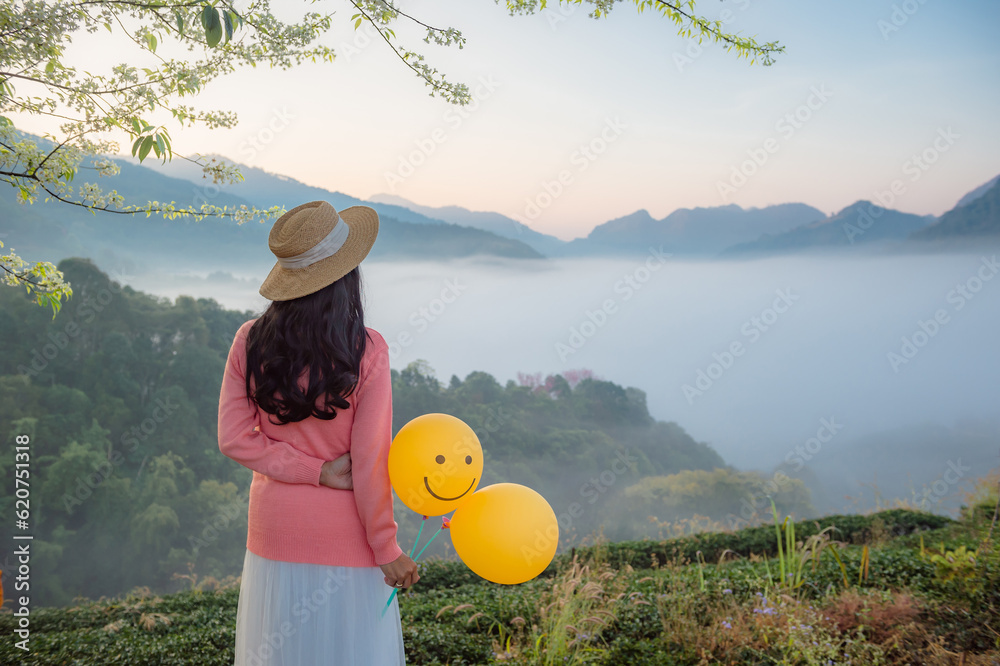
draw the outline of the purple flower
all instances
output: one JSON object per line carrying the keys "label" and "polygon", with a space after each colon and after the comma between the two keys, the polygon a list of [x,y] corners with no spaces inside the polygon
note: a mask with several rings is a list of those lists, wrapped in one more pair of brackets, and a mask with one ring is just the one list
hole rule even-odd
{"label": "purple flower", "polygon": [[732,594],[732,590],[730,589],[725,589],[721,592],[724,594]]}
{"label": "purple flower", "polygon": [[722,624],[725,628],[730,629],[732,628],[731,624],[728,622],[727,621],[723,621]]}

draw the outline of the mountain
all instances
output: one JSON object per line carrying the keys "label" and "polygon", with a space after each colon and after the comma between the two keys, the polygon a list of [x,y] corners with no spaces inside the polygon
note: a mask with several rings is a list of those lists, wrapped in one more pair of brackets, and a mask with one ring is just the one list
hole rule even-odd
{"label": "mountain", "polygon": [[457,206],[437,207],[421,206],[396,195],[382,194],[372,197],[373,201],[403,206],[421,214],[450,222],[488,230],[499,235],[520,240],[547,256],[585,256],[644,253],[651,246],[662,246],[677,255],[712,255],[738,242],[753,240],[763,234],[783,231],[805,223],[824,218],[821,211],[803,204],[783,204],[760,209],[743,209],[736,205],[709,208],[679,209],[662,220],[656,220],[644,209],[599,225],[586,237],[567,242],[535,231],[515,220],[495,212],[474,212]]}
{"label": "mountain", "polygon": [[586,238],[570,241],[564,253],[572,255],[591,255],[607,253],[645,253],[650,246],[660,247],[676,255],[714,255],[732,245],[756,239],[763,234],[784,232],[797,226],[823,219],[823,212],[804,204],[791,203],[759,208],[744,209],[736,205],[707,208],[679,209],[662,220],[655,220],[645,209],[597,226]]}
{"label": "mountain", "polygon": [[963,207],[982,196],[990,189],[1000,181],[1000,175],[993,178],[989,181],[971,191],[962,197],[956,204],[955,208]]}
{"label": "mountain", "polygon": [[[308,185],[289,177],[272,173],[256,167],[235,163],[245,180],[241,183],[207,186],[213,190],[242,197],[260,208],[268,208],[277,205],[290,209],[303,203],[319,200],[326,200],[338,210],[357,205],[366,205],[375,209],[381,217],[390,217],[398,221],[416,224],[441,223],[443,219],[430,217],[404,206],[367,201],[339,192]],[[186,160],[173,160],[159,170],[174,177],[197,183],[205,183],[201,167]],[[231,163],[230,159],[219,156],[205,156],[205,159],[216,159]]]}
{"label": "mountain", "polygon": [[[177,269],[215,269],[230,265],[266,266],[274,261],[267,242],[272,223],[248,222],[240,225],[230,219],[205,218],[199,222],[189,218],[167,220],[161,216],[125,215],[91,211],[64,203],[39,201],[28,206],[17,202],[14,188],[0,188],[0,218],[3,222],[5,245],[29,261],[47,260],[54,263],[69,256],[91,256],[100,265],[118,268],[123,262],[137,270],[167,262]],[[380,217],[380,233],[370,257],[413,257],[425,259],[442,259],[480,255],[537,259],[543,256],[525,244],[478,229],[456,226],[420,216],[422,223],[401,221],[384,212]],[[127,160],[117,160],[121,174],[100,184],[106,189],[115,189],[130,202],[160,201],[175,202],[178,207],[199,206],[205,203],[233,207],[258,203],[269,207],[279,203],[288,207],[319,198],[333,199],[329,193],[287,179],[288,192],[267,200],[261,190],[280,181],[280,177],[256,180],[260,188],[252,201],[232,193],[231,189],[165,176],[160,170],[139,166]],[[334,205],[342,209],[349,197],[342,195]],[[307,192],[322,196],[298,197]]]}
{"label": "mountain", "polygon": [[370,202],[400,206],[430,218],[439,219],[454,224],[482,229],[503,237],[521,241],[547,257],[562,254],[567,242],[550,235],[540,233],[513,219],[496,212],[480,211],[473,211],[457,206],[433,207],[420,205],[398,196],[389,194],[379,194],[370,198]]}
{"label": "mountain", "polygon": [[[130,257],[132,263],[140,264],[139,257],[172,255],[183,260],[217,252],[219,248],[244,248],[248,243],[259,244],[261,236],[266,250],[267,230],[261,230],[259,223],[238,224],[209,217],[199,222],[186,218],[167,220],[160,216],[129,215],[91,211],[81,207],[54,201],[45,202],[41,196],[33,205],[17,203],[14,188],[0,188],[0,218],[8,235],[4,242],[29,261],[48,260],[54,263],[66,257],[81,256],[104,259]],[[99,181],[105,190],[115,189],[129,202],[161,201],[175,202],[178,207],[199,206],[204,203],[232,207],[249,204],[246,200],[223,193],[212,193],[187,181],[164,176],[151,169],[123,160],[116,160],[120,168],[119,176]]]}
{"label": "mountain", "polygon": [[985,240],[995,242],[1000,241],[1000,177],[991,180],[992,185],[981,193],[977,194],[982,187],[978,188],[961,199],[956,207],[946,213],[935,223],[912,234],[912,239],[916,241],[932,241],[953,243],[980,243]]}
{"label": "mountain", "polygon": [[[565,242],[496,212],[472,211],[458,206],[428,207],[388,194],[377,195],[370,201],[314,186],[255,167],[238,165],[245,181],[217,186],[204,178],[200,166],[182,159],[151,169],[120,159],[121,174],[105,184],[106,189],[116,188],[129,201],[174,201],[180,207],[210,204],[230,206],[283,207],[288,209],[309,201],[326,200],[339,209],[368,204],[379,212],[383,229],[371,255],[440,259],[478,255],[524,258],[631,255],[646,253],[652,246],[677,256],[705,257],[852,247],[856,245],[879,248],[896,241],[898,250],[936,249],[947,243],[981,242],[983,238],[1000,238],[1000,176],[966,194],[954,209],[929,226],[935,219],[886,210],[862,200],[828,218],[817,209],[799,202],[747,209],[735,205],[677,210],[659,221],[643,209],[597,226],[585,237]],[[81,256],[128,262],[140,270],[145,262],[169,260],[174,267],[216,265],[221,255],[244,263],[273,261],[266,243],[271,224],[248,223],[240,226],[229,220],[171,220],[99,213],[64,204],[40,202],[27,207],[17,204],[12,190],[0,190],[0,216],[11,237],[5,241],[29,261]],[[935,244],[902,243],[911,236],[915,241],[935,240]]]}
{"label": "mountain", "polygon": [[723,255],[770,254],[807,250],[845,248],[858,245],[884,244],[893,241],[901,242],[933,220],[933,216],[918,216],[880,207],[868,201],[861,200],[847,207],[832,216],[777,234],[766,234],[751,242],[741,243],[726,249]]}

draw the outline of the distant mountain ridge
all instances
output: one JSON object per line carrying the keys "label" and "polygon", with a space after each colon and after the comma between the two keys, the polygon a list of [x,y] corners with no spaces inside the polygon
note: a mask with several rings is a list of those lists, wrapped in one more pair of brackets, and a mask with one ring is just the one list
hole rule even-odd
{"label": "distant mountain ridge", "polygon": [[754,241],[735,245],[725,250],[724,256],[777,253],[782,252],[833,248],[844,249],[863,244],[874,244],[886,241],[903,241],[915,231],[929,224],[934,218],[914,215],[880,207],[868,201],[858,201],[832,216],[777,234],[766,234]]}
{"label": "distant mountain ridge", "polygon": [[[850,251],[856,246],[880,250],[896,245],[904,246],[911,235],[936,221],[933,216],[920,216],[882,208],[866,201],[859,201],[828,217],[822,211],[802,203],[789,203],[746,209],[734,204],[715,207],[682,208],[657,221],[645,208],[598,225],[585,237],[566,241],[538,232],[510,217],[492,211],[473,211],[457,206],[430,207],[418,204],[397,195],[379,194],[366,201],[342,193],[323,190],[253,167],[239,165],[247,181],[224,191],[236,192],[247,186],[252,193],[250,200],[260,206],[270,206],[277,202],[287,206],[322,197],[337,206],[369,205],[381,214],[416,223],[442,222],[479,229],[527,245],[540,254],[551,257],[617,256],[642,254],[654,246],[679,257],[712,257],[822,250]],[[981,199],[1000,180],[999,176],[962,196],[956,208]],[[181,165],[177,174],[190,178],[201,177],[198,167]],[[940,233],[946,236],[956,232],[954,227],[942,228]],[[977,224],[967,219],[962,225],[967,231]]]}
{"label": "distant mountain ridge", "polygon": [[989,187],[983,190],[984,185],[962,198],[957,206],[946,213],[934,223],[914,233],[912,238],[917,241],[934,241],[951,240],[955,241],[994,240],[1000,239],[1000,175],[988,183]]}
{"label": "distant mountain ridge", "polygon": [[999,174],[982,185],[974,189],[965,195],[956,203],[955,208],[959,208],[967,205],[982,196],[999,182],[1000,184],[1000,176]]}
{"label": "distant mountain ridge", "polygon": [[[242,183],[217,185],[205,180],[200,166],[180,159],[152,169],[119,158],[120,175],[101,184],[118,190],[129,202],[176,201],[178,206],[222,205],[291,208],[308,201],[327,200],[339,210],[361,204],[378,210],[383,228],[371,255],[440,259],[481,255],[517,258],[626,256],[646,254],[651,246],[678,257],[730,257],[820,250],[857,251],[858,246],[875,250],[925,251],[972,242],[1000,242],[1000,175],[967,193],[940,219],[903,213],[861,200],[828,217],[811,205],[792,203],[745,209],[735,205],[678,209],[658,221],[645,208],[596,226],[586,237],[566,241],[539,232],[503,214],[453,206],[425,207],[394,195],[380,194],[367,201],[344,193],[320,188],[256,167],[237,164],[245,179]],[[60,203],[17,204],[12,190],[0,190],[0,219],[12,232],[13,246],[27,259],[78,256],[150,255],[168,250],[194,266],[211,262],[221,254],[263,262],[273,259],[266,245],[270,224],[249,223],[241,226],[229,220],[168,220],[98,213]]]}
{"label": "distant mountain ridge", "polygon": [[823,212],[799,202],[760,208],[744,209],[734,204],[710,208],[678,209],[662,220],[655,220],[645,209],[597,226],[586,238],[573,240],[568,245],[566,254],[594,255],[609,251],[626,252],[646,252],[651,245],[677,255],[713,256],[734,244],[752,240],[764,234],[783,231],[824,218]]}
{"label": "distant mountain ridge", "polygon": [[398,196],[382,194],[371,198],[376,201],[404,206],[416,212],[453,223],[472,226],[527,243],[540,252],[549,256],[595,256],[607,254],[645,253],[651,245],[679,255],[713,255],[737,242],[754,239],[764,233],[791,228],[798,224],[823,218],[823,212],[804,204],[784,204],[758,209],[744,209],[736,205],[709,208],[679,209],[662,220],[656,220],[644,209],[604,223],[594,228],[587,237],[566,241],[537,232],[509,217],[493,212],[476,212],[455,206],[437,207],[421,206]]}
{"label": "distant mountain ridge", "polygon": [[[239,225],[234,220],[209,217],[199,221],[188,218],[168,220],[156,214],[149,217],[96,212],[63,203],[39,201],[29,205],[17,203],[14,188],[0,188],[0,218],[7,236],[4,243],[28,261],[53,261],[73,256],[88,256],[107,266],[124,262],[141,270],[144,266],[167,261],[178,269],[211,269],[234,264],[265,265],[274,261],[267,243],[272,223],[249,222]],[[443,259],[484,255],[541,260],[543,256],[525,244],[484,231],[420,217],[422,222],[401,221],[384,212],[380,216],[380,232],[370,257],[403,257],[425,259]],[[233,207],[255,203],[236,195],[228,188],[167,176],[155,169],[137,165],[130,160],[116,159],[121,169],[119,175],[103,184],[107,189],[115,188],[128,202],[175,201],[179,207],[198,207],[204,203]],[[310,191],[311,198],[291,198],[309,187],[290,180],[293,184],[284,200],[286,209],[309,200],[335,198],[323,190]],[[339,208],[344,208],[353,198],[339,194]],[[276,204],[273,198],[266,203],[267,208]],[[254,198],[262,201],[259,191]]]}
{"label": "distant mountain ridge", "polygon": [[859,201],[824,220],[800,226],[780,234],[766,234],[752,242],[737,244],[724,251],[722,256],[760,255],[801,251],[846,251],[857,245],[897,251],[933,251],[941,249],[966,249],[984,244],[1000,245],[1000,175],[962,196],[954,207],[936,220],[933,216],[920,216],[883,208],[868,201]]}
{"label": "distant mountain ridge", "polygon": [[[244,177],[244,183],[219,186],[219,192],[244,197],[259,208],[280,205],[290,208],[306,201],[324,199],[339,208],[367,204],[381,215],[416,224],[446,223],[478,229],[529,246],[541,255],[553,257],[591,256],[645,253],[650,246],[664,246],[664,250],[679,255],[711,256],[737,242],[755,239],[763,233],[785,230],[803,223],[824,218],[822,212],[804,204],[795,203],[747,209],[734,205],[711,208],[679,209],[660,221],[654,220],[645,210],[599,225],[585,238],[567,242],[550,235],[540,233],[511,218],[496,212],[470,210],[457,206],[433,207],[420,205],[396,195],[379,194],[366,201],[340,192],[329,191],[251,166],[237,164]],[[165,172],[196,182],[203,176],[200,167],[189,162],[177,162],[166,165]]]}
{"label": "distant mountain ridge", "polygon": [[[358,205],[372,206],[381,216],[387,216],[399,221],[416,224],[443,223],[441,218],[432,218],[405,207],[391,204],[378,204],[357,198],[350,195],[305,184],[288,176],[272,173],[258,167],[237,164],[244,178],[244,182],[212,186],[212,188],[229,195],[238,196],[261,208],[268,208],[277,205],[290,209],[307,201],[326,200],[338,210]],[[188,161],[175,160],[157,169],[165,174],[197,183],[202,182],[202,168]],[[226,157],[210,155],[204,157],[208,159],[213,158],[230,162]]]}
{"label": "distant mountain ridge", "polygon": [[482,229],[504,237],[523,242],[542,254],[548,256],[558,256],[567,242],[556,237],[538,232],[515,220],[499,213],[486,211],[474,211],[458,206],[433,207],[420,205],[399,196],[387,194],[377,194],[369,200],[374,203],[395,205],[407,208],[430,218],[440,219],[450,223]]}

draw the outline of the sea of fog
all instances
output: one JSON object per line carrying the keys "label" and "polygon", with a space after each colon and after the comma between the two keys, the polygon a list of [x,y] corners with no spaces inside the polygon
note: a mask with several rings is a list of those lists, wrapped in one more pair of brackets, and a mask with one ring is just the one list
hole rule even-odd
{"label": "sea of fog", "polygon": [[[739,261],[688,261],[652,254],[636,259],[366,261],[363,265],[368,323],[389,341],[394,368],[423,358],[442,381],[478,370],[488,372],[504,383],[518,375],[588,369],[600,378],[646,391],[650,413],[657,419],[677,422],[696,439],[711,444],[728,462],[741,468],[769,470],[811,439],[840,442],[884,430],[927,423],[951,426],[969,419],[994,419],[1000,402],[1000,277],[994,254],[847,257],[799,256]],[[269,303],[256,292],[271,262],[173,273],[153,268],[126,278],[133,288],[173,299],[180,294],[213,298],[228,308],[261,312]],[[987,442],[982,460],[995,459],[998,442]]]}

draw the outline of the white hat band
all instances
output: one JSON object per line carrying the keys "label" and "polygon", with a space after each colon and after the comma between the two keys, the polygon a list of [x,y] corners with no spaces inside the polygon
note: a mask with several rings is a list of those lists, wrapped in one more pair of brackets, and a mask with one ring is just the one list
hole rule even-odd
{"label": "white hat band", "polygon": [[277,257],[277,261],[282,267],[290,269],[301,268],[315,263],[336,253],[347,240],[350,228],[340,217],[332,230],[320,241],[310,249],[300,254],[289,257]]}

